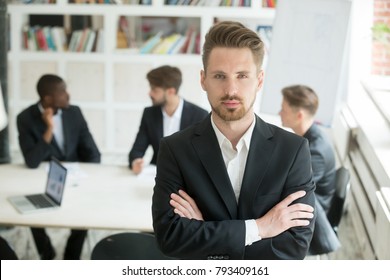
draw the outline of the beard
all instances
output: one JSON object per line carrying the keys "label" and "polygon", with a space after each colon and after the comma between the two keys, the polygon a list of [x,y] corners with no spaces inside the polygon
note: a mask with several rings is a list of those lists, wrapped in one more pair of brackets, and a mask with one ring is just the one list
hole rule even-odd
{"label": "beard", "polygon": [[[224,107],[220,102],[218,106],[210,106],[212,107],[212,111],[216,113],[222,120],[227,121],[236,121],[241,119],[248,113],[249,109],[253,107],[255,100],[256,99],[253,99],[249,107],[247,108],[244,106],[242,106],[238,108],[228,108]],[[241,105],[242,105],[242,100],[238,98],[234,97],[230,98],[227,98],[221,99],[221,103],[222,102],[229,100],[234,100],[239,101]]]}
{"label": "beard", "polygon": [[151,98],[151,99],[153,106],[158,106],[162,107],[166,105],[167,101],[165,95],[164,97],[158,100],[153,98]]}

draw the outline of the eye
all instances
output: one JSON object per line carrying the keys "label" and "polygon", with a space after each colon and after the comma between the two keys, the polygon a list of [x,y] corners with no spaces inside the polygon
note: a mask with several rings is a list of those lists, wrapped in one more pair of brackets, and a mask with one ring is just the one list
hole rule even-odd
{"label": "eye", "polygon": [[215,74],[214,77],[216,79],[223,79],[226,77],[222,74]]}
{"label": "eye", "polygon": [[241,79],[243,79],[249,77],[245,74],[241,73],[242,74],[238,74],[238,78]]}

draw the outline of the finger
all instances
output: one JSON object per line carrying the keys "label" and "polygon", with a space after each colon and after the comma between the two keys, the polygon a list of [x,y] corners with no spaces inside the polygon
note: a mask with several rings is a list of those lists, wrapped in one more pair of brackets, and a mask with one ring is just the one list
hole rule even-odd
{"label": "finger", "polygon": [[314,208],[311,206],[307,204],[299,203],[295,204],[293,204],[289,206],[288,207],[288,211],[293,212],[297,211],[310,212],[310,213],[314,212]]}
{"label": "finger", "polygon": [[[194,216],[194,212],[191,206],[184,200],[178,196],[176,195],[174,195],[170,202],[171,206],[183,213],[185,216],[189,218],[193,218]],[[175,199],[179,198],[178,199],[178,200]]]}
{"label": "finger", "polygon": [[289,195],[278,204],[282,206],[284,207],[287,207],[294,201],[306,195],[306,192],[304,191],[298,191]]}
{"label": "finger", "polygon": [[183,218],[187,218],[182,212],[175,208],[174,211],[174,213],[179,215],[179,216]]}
{"label": "finger", "polygon": [[185,191],[181,190],[179,190],[179,195],[189,203],[194,209],[198,209],[196,203]]}
{"label": "finger", "polygon": [[189,206],[190,204],[184,199],[180,196],[174,193],[171,194],[171,199],[172,199],[178,203],[184,206]]}
{"label": "finger", "polygon": [[290,224],[290,228],[292,227],[303,226],[307,226],[311,223],[309,222],[311,221],[307,220],[302,219],[302,220],[297,219],[295,220],[291,220]]}
{"label": "finger", "polygon": [[291,213],[290,214],[290,219],[312,219],[314,216],[314,214],[309,212],[304,212],[299,211]]}

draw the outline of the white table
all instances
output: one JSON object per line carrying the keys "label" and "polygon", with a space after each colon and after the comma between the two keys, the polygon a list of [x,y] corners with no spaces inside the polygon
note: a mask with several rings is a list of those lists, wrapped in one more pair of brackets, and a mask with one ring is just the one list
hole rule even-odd
{"label": "white table", "polygon": [[29,169],[23,165],[11,164],[0,165],[0,224],[51,227],[64,227],[84,229],[96,229],[152,231],[152,224],[151,207],[154,182],[154,171],[149,169],[137,176],[126,166],[115,166],[95,164],[78,163],[70,165],[65,164],[69,169],[65,191],[61,208],[43,213],[29,214],[21,214],[8,202],[7,197],[22,194],[43,193],[45,188],[48,164],[43,162],[38,169]]}

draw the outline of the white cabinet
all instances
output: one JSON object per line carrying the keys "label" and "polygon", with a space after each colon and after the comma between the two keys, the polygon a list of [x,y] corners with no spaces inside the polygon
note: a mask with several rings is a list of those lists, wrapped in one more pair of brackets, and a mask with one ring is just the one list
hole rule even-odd
{"label": "white cabinet", "polygon": [[[200,50],[195,48],[192,54],[139,54],[139,48],[145,39],[149,27],[156,30],[169,28],[169,24],[184,37],[189,28],[193,28],[198,34],[198,45],[202,47],[204,35],[216,20],[231,19],[241,21],[254,29],[258,25],[273,25],[274,9],[261,7],[261,0],[253,0],[250,7],[193,6],[168,5],[162,0],[151,1],[151,5],[115,4],[72,4],[65,0],[58,0],[53,4],[8,4],[8,12],[10,19],[10,50],[8,56],[10,119],[16,121],[16,115],[23,109],[39,99],[35,89],[38,78],[45,73],[55,73],[62,77],[67,83],[72,103],[81,106],[98,146],[103,153],[119,153],[126,156],[135,138],[143,108],[151,104],[148,95],[148,85],[145,74],[154,67],[165,64],[175,65],[183,71],[183,84],[179,93],[188,100],[209,110],[209,105],[199,83],[199,72],[202,66],[201,61]],[[70,30],[73,16],[91,16],[88,27],[94,30],[102,30],[101,45],[98,50],[81,52],[73,51],[31,50],[26,45],[23,33],[27,28],[31,14],[40,19],[50,16],[63,16],[64,26],[69,33],[76,30]],[[127,18],[127,23],[132,28],[136,43],[131,49],[116,48],[120,43],[117,39],[121,40],[118,34],[121,18]],[[15,121],[10,122],[11,139],[11,150],[18,150],[17,134]],[[121,0],[122,4],[130,0]],[[68,35],[68,42],[72,35]]]}

